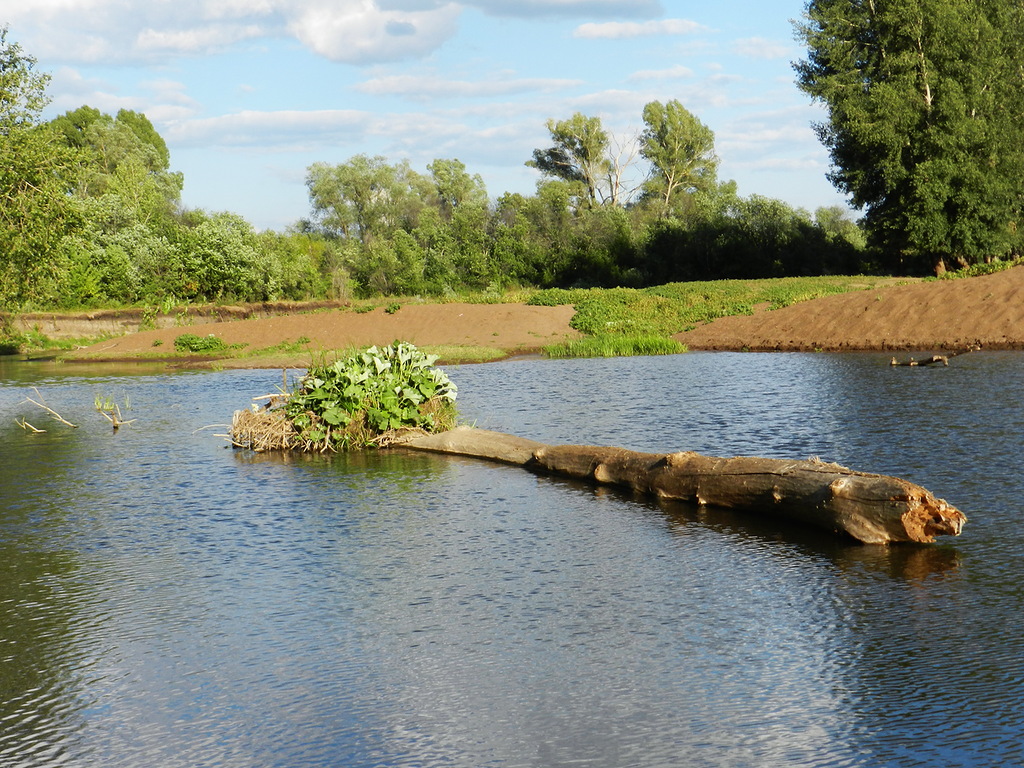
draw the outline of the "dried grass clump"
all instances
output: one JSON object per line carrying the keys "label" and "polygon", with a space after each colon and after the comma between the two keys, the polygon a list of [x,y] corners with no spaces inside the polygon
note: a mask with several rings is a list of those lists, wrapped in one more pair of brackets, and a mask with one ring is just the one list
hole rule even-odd
{"label": "dried grass clump", "polygon": [[234,446],[259,452],[275,450],[289,450],[295,447],[297,435],[293,426],[282,410],[255,410],[250,409],[235,411],[232,421],[230,439]]}
{"label": "dried grass clump", "polygon": [[[364,413],[355,413],[349,424],[337,430],[333,439],[307,440],[296,428],[278,402],[273,402],[269,407],[235,411],[233,416],[230,434],[231,443],[236,447],[257,452],[276,451],[295,451],[309,453],[321,453],[337,451],[337,446],[357,446],[385,448],[412,434],[429,434],[426,430],[416,427],[405,427],[378,432],[369,427]],[[439,398],[433,398],[420,406],[421,413],[430,414],[436,419],[441,431],[452,428],[454,424],[454,410],[449,402]]]}

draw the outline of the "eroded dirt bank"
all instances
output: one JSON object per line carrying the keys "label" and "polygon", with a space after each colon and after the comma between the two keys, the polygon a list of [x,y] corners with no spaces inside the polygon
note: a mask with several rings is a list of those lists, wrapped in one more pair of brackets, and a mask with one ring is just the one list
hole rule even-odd
{"label": "eroded dirt bank", "polygon": [[[979,343],[985,349],[1024,349],[1024,266],[991,275],[961,280],[919,282],[832,296],[750,316],[725,317],[675,337],[695,350],[955,350]],[[328,306],[298,314],[272,314],[276,308],[222,308],[220,318],[189,317],[177,319],[188,323],[120,336],[68,354],[71,359],[129,360],[173,349],[174,339],[182,333],[215,334],[229,344],[255,350],[302,341],[305,349],[311,352],[406,340],[419,345],[454,345],[487,347],[513,354],[578,336],[568,325],[574,313],[571,307],[536,307],[514,304],[409,304],[390,314],[379,308],[364,314]],[[99,334],[110,320],[106,313],[96,313],[93,320],[79,318],[74,335]],[[274,366],[280,360],[253,363]]]}
{"label": "eroded dirt bank", "polygon": [[966,279],[930,281],[831,296],[756,315],[724,318],[675,337],[693,349],[718,350],[890,350],[959,349],[976,343],[987,349],[1024,349],[1024,270],[1023,266],[990,275]]}

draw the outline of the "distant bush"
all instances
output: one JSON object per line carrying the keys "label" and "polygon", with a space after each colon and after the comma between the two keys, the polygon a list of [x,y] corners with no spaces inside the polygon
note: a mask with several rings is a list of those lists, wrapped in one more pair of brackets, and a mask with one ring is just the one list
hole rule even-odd
{"label": "distant bush", "polygon": [[1017,258],[1008,260],[994,260],[988,263],[980,263],[972,265],[956,271],[949,271],[943,274],[940,279],[955,279],[980,276],[1000,272],[1010,268],[1024,264],[1024,258]]}
{"label": "distant bush", "polygon": [[187,333],[179,336],[175,339],[174,344],[175,349],[180,352],[191,353],[198,353],[219,352],[228,349],[228,345],[220,338],[212,334],[202,337],[195,334]]}

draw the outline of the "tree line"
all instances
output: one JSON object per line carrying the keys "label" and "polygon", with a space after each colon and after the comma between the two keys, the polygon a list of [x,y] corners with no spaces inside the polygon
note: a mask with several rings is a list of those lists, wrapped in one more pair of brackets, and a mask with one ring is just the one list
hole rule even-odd
{"label": "tree line", "polygon": [[920,0],[895,6],[813,0],[799,29],[808,46],[808,59],[796,65],[798,86],[828,107],[830,118],[816,128],[833,159],[832,181],[866,214],[860,223],[837,206],[809,212],[761,195],[740,196],[734,182],[720,180],[713,132],[677,100],[649,102],[642,111],[643,129],[635,136],[613,136],[597,117],[579,114],[546,123],[550,141],[523,160],[541,174],[534,194],[506,193],[492,199],[481,178],[457,159],[437,158],[419,173],[407,162],[359,154],[340,164],[315,163],[306,170],[311,215],[283,232],[258,232],[238,214],[186,209],[181,203],[182,175],[172,171],[168,146],[144,114],[125,109],[112,116],[87,106],[43,121],[48,77],[0,26],[0,309],[233,300],[301,299],[403,294],[448,295],[513,287],[645,286],[674,281],[866,272],[920,273],[1015,255],[1019,250],[1020,172],[1024,163],[1019,37],[1018,10],[997,0],[965,5],[954,0]]}
{"label": "tree line", "polygon": [[713,132],[677,101],[648,103],[642,112],[645,128],[638,136],[617,140],[604,129],[600,118],[577,113],[564,120],[547,122],[551,146],[536,149],[526,164],[541,171],[535,195],[505,193],[492,202],[482,180],[457,159],[435,159],[421,175],[406,162],[392,163],[380,156],[358,155],[341,164],[315,163],[306,174],[313,215],[303,223],[304,231],[316,233],[338,247],[357,290],[375,294],[452,294],[466,289],[499,291],[510,286],[567,287],[640,287],[672,281],[783,276],[855,272],[868,268],[863,233],[841,208],[823,208],[813,214],[763,196],[740,197],[733,182],[719,182]]}

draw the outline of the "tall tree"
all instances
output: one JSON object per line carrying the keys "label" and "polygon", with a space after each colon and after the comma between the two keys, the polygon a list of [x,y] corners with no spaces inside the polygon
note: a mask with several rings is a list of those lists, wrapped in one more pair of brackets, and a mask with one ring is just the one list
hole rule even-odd
{"label": "tall tree", "polygon": [[411,169],[406,161],[391,166],[384,157],[360,154],[339,165],[315,163],[308,168],[306,182],[315,216],[328,233],[345,238],[353,238],[367,246],[375,237],[384,236],[399,228],[411,229],[425,204],[423,199],[432,192],[429,181]]}
{"label": "tall tree", "polygon": [[124,166],[130,166],[133,174],[140,167],[146,178],[146,184],[163,198],[162,211],[167,214],[177,207],[183,185],[183,174],[170,172],[170,156],[166,143],[144,114],[122,109],[113,117],[87,105],[53,119],[52,126],[71,147],[81,149],[84,164],[78,192],[82,196],[98,197],[109,191],[119,170]]}
{"label": "tall tree", "polygon": [[18,305],[35,297],[40,282],[51,276],[53,263],[50,257],[63,236],[76,226],[76,211],[67,192],[77,168],[74,151],[61,141],[50,127],[40,124],[39,116],[48,101],[45,92],[50,77],[36,71],[36,59],[23,53],[19,45],[8,40],[7,27],[0,27],[0,305]]}
{"label": "tall tree", "polygon": [[646,186],[646,196],[660,200],[666,213],[672,209],[673,203],[680,195],[711,191],[716,187],[718,160],[714,144],[714,133],[676,99],[665,104],[655,101],[648,103],[643,110],[643,119],[646,126],[641,138],[641,153],[652,165],[651,178]]}
{"label": "tall tree", "polygon": [[482,178],[479,174],[470,175],[462,162],[456,159],[436,159],[427,166],[435,186],[439,209],[446,220],[450,221],[454,213],[459,207],[467,205],[479,207],[485,207],[488,201],[486,187]]}
{"label": "tall tree", "polygon": [[598,202],[602,183],[607,178],[609,170],[609,136],[603,128],[599,117],[588,117],[577,111],[571,118],[562,121],[548,120],[547,124],[553,143],[550,148],[533,150],[533,160],[527,161],[526,165],[536,168],[548,176],[582,185],[586,201],[592,205]]}
{"label": "tall tree", "polygon": [[1005,254],[1015,247],[1016,225],[1021,207],[1020,179],[1024,173],[1024,134],[1019,117],[1024,106],[1024,50],[1021,46],[1021,4],[998,0],[907,0],[899,3],[876,0],[810,0],[798,32],[808,46],[808,59],[796,64],[798,86],[828,109],[829,119],[815,126],[819,137],[830,152],[833,168],[828,178],[866,213],[864,221],[872,243],[905,269],[944,271],[946,263],[966,264]]}

